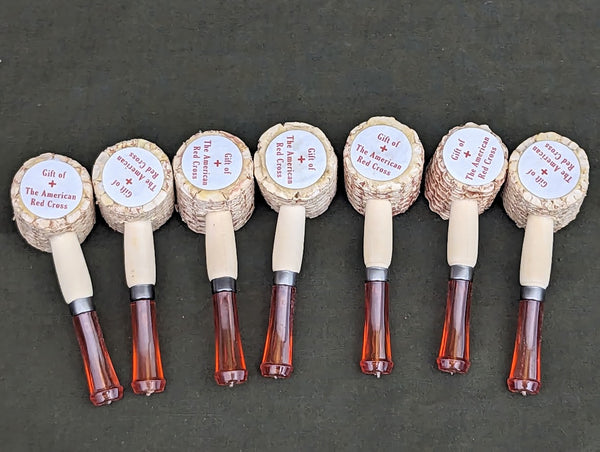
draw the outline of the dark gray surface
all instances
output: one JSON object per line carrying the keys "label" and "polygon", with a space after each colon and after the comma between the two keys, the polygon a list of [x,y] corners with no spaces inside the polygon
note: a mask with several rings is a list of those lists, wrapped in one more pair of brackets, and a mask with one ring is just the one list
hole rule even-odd
{"label": "dark gray surface", "polygon": [[[597,367],[600,313],[598,271],[599,188],[594,175],[599,163],[599,1],[530,1],[414,2],[393,7],[363,2],[232,2],[138,1],[127,5],[89,1],[17,2],[3,0],[0,17],[0,129],[3,163],[0,168],[1,247],[0,364],[0,436],[3,450],[432,450],[599,450],[600,394]],[[433,368],[443,321],[447,271],[445,260],[446,223],[430,212],[422,196],[408,212],[394,219],[395,247],[391,271],[393,374],[378,381],[359,372],[363,311],[362,218],[349,206],[342,187],[326,214],[307,223],[304,267],[298,283],[293,377],[287,381],[265,380],[258,372],[268,317],[271,248],[276,216],[258,195],[255,215],[238,234],[240,322],[249,372],[249,383],[231,390],[214,384],[212,306],[205,271],[203,238],[188,230],[177,215],[156,233],[159,329],[167,382],[166,393],[146,398],[134,395],[129,388],[131,364],[128,294],[122,270],[122,237],[100,220],[83,247],[95,286],[95,301],[115,367],[126,390],[125,399],[107,408],[94,408],[89,401],[68,309],[61,300],[50,256],[32,249],[20,238],[12,221],[8,192],[11,178],[25,159],[46,151],[68,154],[90,169],[99,151],[116,142],[138,135],[158,143],[172,158],[181,142],[200,129],[224,129],[242,137],[253,151],[260,134],[273,123],[289,120],[307,121],[323,129],[340,155],[348,131],[370,115],[393,115],[418,131],[429,159],[438,141],[450,127],[469,121],[488,123],[511,150],[532,134],[553,129],[577,141],[588,153],[592,169],[590,192],[576,221],[556,235],[552,281],[547,296],[542,362],[543,388],[539,396],[525,398],[508,393],[505,385],[516,327],[521,234],[497,203],[481,218],[480,258],[475,275],[472,314],[472,366],[468,375],[449,377]]]}

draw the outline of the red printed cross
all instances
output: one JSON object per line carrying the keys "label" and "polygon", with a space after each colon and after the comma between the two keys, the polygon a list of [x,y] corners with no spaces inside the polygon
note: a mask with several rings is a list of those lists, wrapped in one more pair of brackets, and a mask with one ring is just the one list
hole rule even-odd
{"label": "red printed cross", "polygon": [[49,182],[49,184],[52,188],[53,187],[57,184],[53,181],[55,180],[53,180]]}
{"label": "red printed cross", "polygon": [[132,184],[132,180],[133,179],[130,178],[126,179],[126,183],[127,185],[131,185]]}
{"label": "red printed cross", "polygon": [[301,155],[298,159],[298,161],[302,164],[304,162],[305,158]]}
{"label": "red printed cross", "polygon": [[218,160],[217,160],[214,162],[215,166],[219,167],[219,166],[223,163]]}
{"label": "red printed cross", "polygon": [[548,173],[547,168],[546,170],[545,168],[541,170],[541,172],[543,175],[547,175]]}
{"label": "red printed cross", "polygon": [[472,154],[468,151],[467,150],[464,154],[466,158],[470,157],[471,155]]}
{"label": "red printed cross", "polygon": [[385,145],[380,147],[381,152],[383,152],[387,151],[387,147]]}

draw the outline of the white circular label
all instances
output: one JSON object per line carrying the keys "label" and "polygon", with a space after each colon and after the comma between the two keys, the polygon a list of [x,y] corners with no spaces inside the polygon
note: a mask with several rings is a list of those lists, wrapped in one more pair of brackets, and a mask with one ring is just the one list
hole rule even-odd
{"label": "white circular label", "polygon": [[243,157],[237,145],[228,138],[218,135],[206,135],[198,138],[188,145],[182,156],[182,168],[185,176],[190,183],[198,188],[206,190],[220,190],[234,183],[240,175],[243,167]]}
{"label": "white circular label", "polygon": [[312,133],[302,130],[290,130],[280,134],[269,143],[265,155],[266,167],[271,178],[280,185],[287,188],[306,188],[318,181],[325,171],[327,159],[325,148],[319,139]]}
{"label": "white circular label", "polygon": [[543,140],[533,143],[521,154],[518,164],[518,174],[521,182],[529,192],[541,198],[552,199],[561,197],[569,193],[576,185],[580,178],[580,163],[574,152],[564,144],[554,141]]}
{"label": "white circular label", "polygon": [[105,192],[117,203],[127,207],[137,207],[147,204],[159,194],[164,182],[164,171],[159,159],[149,151],[138,147],[128,147],[120,150],[111,155],[105,164],[102,175],[102,180]]}
{"label": "white circular label", "polygon": [[69,214],[79,205],[83,192],[83,184],[79,173],[68,163],[58,160],[46,160],[36,164],[26,171],[20,184],[20,196],[26,208],[36,216],[47,219],[57,219]]}
{"label": "white circular label", "polygon": [[356,170],[363,176],[370,179],[380,181],[387,181],[396,178],[406,171],[412,158],[412,147],[406,135],[401,131],[393,127],[385,125],[369,126],[363,130],[354,138],[351,148],[351,160]]}
{"label": "white circular label", "polygon": [[486,130],[474,127],[468,127],[457,130],[449,136],[443,148],[443,160],[446,167],[454,178],[467,185],[478,186],[490,183],[500,174],[504,163],[504,152],[500,140]]}

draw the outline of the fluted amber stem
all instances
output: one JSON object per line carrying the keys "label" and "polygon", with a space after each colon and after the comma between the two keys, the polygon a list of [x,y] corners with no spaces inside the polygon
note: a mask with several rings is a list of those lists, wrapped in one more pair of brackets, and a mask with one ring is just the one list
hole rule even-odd
{"label": "fluted amber stem", "polygon": [[388,374],[392,371],[393,365],[391,351],[389,323],[389,283],[386,281],[367,281],[365,284],[365,318],[363,338],[362,357],[360,362],[360,366],[363,373],[377,376],[378,377],[383,374]]}
{"label": "fluted amber stem", "polygon": [[451,373],[466,373],[470,366],[469,327],[472,281],[460,279],[450,279],[448,283],[448,287],[445,318],[443,331],[439,353],[437,360],[437,364],[440,371]]}
{"label": "fluted amber stem", "polygon": [[213,294],[215,333],[215,379],[218,384],[231,386],[245,382],[247,378],[247,373],[239,328],[236,301],[236,295],[234,291],[221,291]]}
{"label": "fluted amber stem", "polygon": [[89,311],[73,316],[73,322],[78,341],[80,348],[87,380],[91,402],[96,406],[107,405],[122,398],[123,394],[123,388],[120,384],[116,374],[114,370],[112,362],[108,353],[98,319],[95,311]]}
{"label": "fluted amber stem", "polygon": [[269,323],[262,361],[260,368],[262,376],[274,378],[286,378],[290,376],[293,370],[292,360],[293,344],[293,322],[296,288],[295,286],[275,284],[272,289]]}
{"label": "fluted amber stem", "polygon": [[541,349],[541,333],[543,314],[543,302],[536,300],[529,300],[525,299],[520,301],[517,331],[512,363],[509,377],[507,381],[508,389],[512,392],[516,392],[525,395],[534,395],[539,392],[541,385],[540,355]]}
{"label": "fluted amber stem", "polygon": [[161,356],[156,325],[156,315],[155,300],[142,299],[130,302],[132,329],[133,361],[133,371],[131,387],[136,394],[150,395],[154,393],[159,393],[164,390],[166,383],[163,372]]}

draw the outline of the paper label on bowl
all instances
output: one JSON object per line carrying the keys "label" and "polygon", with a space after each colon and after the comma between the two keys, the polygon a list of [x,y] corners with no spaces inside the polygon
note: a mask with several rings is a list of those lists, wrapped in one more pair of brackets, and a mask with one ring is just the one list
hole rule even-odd
{"label": "paper label on bowl", "polygon": [[186,179],[197,188],[205,190],[219,190],[227,187],[236,181],[242,172],[243,164],[243,157],[238,147],[231,139],[218,135],[204,135],[191,142],[184,151],[181,165]]}
{"label": "paper label on bowl", "polygon": [[574,152],[564,144],[555,141],[545,140],[535,142],[525,149],[519,158],[518,167],[518,173],[520,181],[528,191],[538,197],[546,199],[554,199],[564,196],[574,189],[580,178],[580,163]]}
{"label": "paper label on bowl", "polygon": [[20,196],[26,208],[36,216],[47,219],[57,219],[69,214],[78,206],[82,198],[83,190],[83,184],[79,173],[68,163],[58,160],[46,160],[36,164],[26,171],[20,185]]}
{"label": "paper label on bowl", "polygon": [[320,140],[312,133],[302,130],[290,130],[282,133],[273,139],[266,149],[265,158],[267,170],[272,179],[280,185],[287,188],[300,189],[308,187],[318,181],[325,171],[327,162],[326,150]]}
{"label": "paper label on bowl", "polygon": [[159,159],[148,150],[138,147],[128,147],[119,150],[110,156],[104,167],[102,175],[102,181],[105,191],[109,197],[119,204],[128,207],[137,207],[142,206],[153,200],[161,191],[164,180],[164,171]]}
{"label": "paper label on bowl", "polygon": [[361,175],[372,180],[387,181],[398,177],[406,171],[412,158],[412,147],[406,135],[401,131],[393,127],[385,125],[375,125],[362,130],[354,139],[351,146],[351,160],[354,167]]}
{"label": "paper label on bowl", "polygon": [[452,177],[467,185],[476,186],[484,185],[493,182],[501,173],[504,163],[504,152],[500,140],[491,133],[483,129],[475,127],[466,127],[456,131],[449,136],[442,150],[444,163]]}

